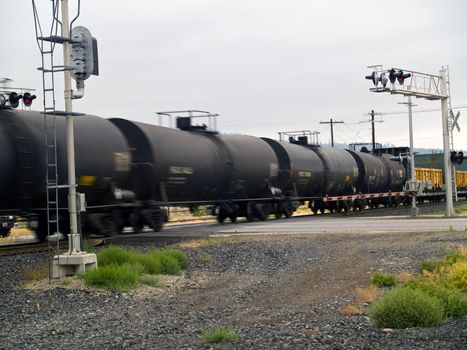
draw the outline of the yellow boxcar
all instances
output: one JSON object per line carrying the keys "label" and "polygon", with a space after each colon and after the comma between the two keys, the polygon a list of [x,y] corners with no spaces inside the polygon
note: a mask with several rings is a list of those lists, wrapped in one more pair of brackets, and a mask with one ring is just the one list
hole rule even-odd
{"label": "yellow boxcar", "polygon": [[433,188],[433,190],[441,190],[443,186],[443,182],[442,171],[441,169],[423,168],[416,168],[415,171],[416,175],[416,179],[422,181],[431,181]]}
{"label": "yellow boxcar", "polygon": [[456,171],[456,181],[457,189],[460,190],[467,190],[467,171]]}
{"label": "yellow boxcar", "polygon": [[[416,168],[416,179],[423,181],[432,181],[433,190],[442,190],[443,186],[443,173],[442,169],[422,168]],[[456,170],[456,185],[458,190],[467,190],[467,171],[462,171]]]}

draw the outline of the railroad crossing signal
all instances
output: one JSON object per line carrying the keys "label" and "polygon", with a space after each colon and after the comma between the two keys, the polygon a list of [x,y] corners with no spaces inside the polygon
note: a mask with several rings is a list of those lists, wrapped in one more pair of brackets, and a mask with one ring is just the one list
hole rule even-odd
{"label": "railroad crossing signal", "polygon": [[450,159],[452,163],[456,163],[459,165],[461,165],[462,164],[464,159],[464,155],[462,151],[458,152],[454,151],[452,151],[450,157]]}
{"label": "railroad crossing signal", "polygon": [[371,80],[376,87],[377,87],[380,81],[384,88],[386,87],[388,80],[385,73],[378,74],[376,71],[373,71],[371,75],[365,77],[365,79]]}
{"label": "railroad crossing signal", "polygon": [[389,73],[389,79],[391,83],[391,84],[395,84],[396,79],[398,81],[400,85],[403,85],[405,80],[406,79],[412,76],[411,73],[405,73],[401,70],[397,70],[393,68],[388,71]]}
{"label": "railroad crossing signal", "polygon": [[36,95],[32,95],[28,92],[25,92],[23,96],[23,102],[26,107],[30,107],[31,106],[33,101],[36,97]]}
{"label": "railroad crossing signal", "polygon": [[10,105],[11,107],[16,108],[19,106],[19,101],[23,96],[24,95],[19,95],[15,92],[11,92],[9,95],[9,99]]}
{"label": "railroad crossing signal", "polygon": [[452,121],[451,125],[451,129],[452,131],[455,127],[459,133],[460,132],[460,128],[458,122],[459,117],[460,115],[460,111],[457,112],[456,116],[454,116],[454,114],[452,110],[450,112],[450,117]]}

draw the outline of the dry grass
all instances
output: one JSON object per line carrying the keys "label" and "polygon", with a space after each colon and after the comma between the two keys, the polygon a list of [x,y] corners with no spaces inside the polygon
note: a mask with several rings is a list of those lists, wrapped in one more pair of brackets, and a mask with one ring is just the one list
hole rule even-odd
{"label": "dry grass", "polygon": [[365,288],[357,287],[356,290],[356,295],[359,301],[365,303],[371,303],[375,301],[378,297],[380,292],[378,288],[373,285],[371,285]]}
{"label": "dry grass", "polygon": [[200,239],[193,240],[180,242],[178,245],[179,248],[186,249],[191,249],[210,246],[224,244],[228,244],[233,242],[233,238],[229,237],[209,237]]}
{"label": "dry grass", "polygon": [[401,272],[396,275],[396,279],[397,283],[404,283],[408,281],[413,279],[414,277],[415,276],[411,273],[407,272]]}
{"label": "dry grass", "polygon": [[23,281],[24,283],[28,283],[32,282],[39,281],[46,279],[49,277],[49,266],[47,265],[43,265],[35,267],[34,267],[23,271]]}
{"label": "dry grass", "polygon": [[358,315],[362,315],[363,313],[363,312],[362,308],[359,307],[351,304],[347,304],[341,311],[341,314],[345,316]]}

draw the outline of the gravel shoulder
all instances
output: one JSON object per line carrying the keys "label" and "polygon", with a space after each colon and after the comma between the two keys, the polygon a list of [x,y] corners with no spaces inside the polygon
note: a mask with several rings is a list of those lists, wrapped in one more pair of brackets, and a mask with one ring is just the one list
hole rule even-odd
{"label": "gravel shoulder", "polygon": [[[231,243],[202,247],[183,247],[190,260],[190,265],[183,276],[163,279],[164,287],[157,289],[145,287],[128,294],[109,293],[82,287],[78,282],[56,283],[51,287],[47,283],[30,288],[20,286],[23,270],[46,263],[46,254],[28,254],[0,258],[0,311],[0,349],[210,349],[464,349],[467,342],[467,318],[453,319],[436,328],[416,328],[405,330],[383,330],[373,327],[367,315],[367,307],[356,299],[355,288],[368,286],[369,276],[376,270],[387,272],[414,272],[421,260],[441,257],[448,249],[467,243],[467,232],[434,233],[346,234],[310,234],[234,237]],[[200,337],[204,330],[217,325],[223,325],[236,330],[240,338],[237,342],[219,345],[207,345]],[[365,312],[361,315],[343,316],[341,310],[349,304],[360,306]],[[148,241],[141,249],[147,249],[152,244]]]}

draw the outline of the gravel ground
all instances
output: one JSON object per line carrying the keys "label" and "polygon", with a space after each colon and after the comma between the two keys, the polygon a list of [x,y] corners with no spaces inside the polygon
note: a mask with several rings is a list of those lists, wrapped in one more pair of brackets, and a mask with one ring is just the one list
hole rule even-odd
{"label": "gravel ground", "polygon": [[[416,328],[405,330],[383,330],[373,327],[367,315],[367,307],[356,299],[355,288],[367,286],[372,271],[397,272],[414,271],[421,260],[441,257],[446,250],[467,242],[467,231],[433,234],[380,234],[360,236],[356,234],[328,235],[310,235],[234,238],[233,242],[216,246],[183,248],[190,259],[190,265],[183,276],[165,281],[165,287],[161,289],[143,288],[128,294],[108,293],[59,283],[55,287],[26,289],[20,286],[23,270],[46,263],[46,255],[40,253],[0,258],[1,294],[0,349],[256,349],[467,349],[467,318],[453,319],[436,328]],[[240,340],[230,344],[208,345],[200,337],[204,330],[217,325],[222,325],[236,330]],[[340,312],[348,303],[363,307],[363,315],[344,316]]]}

